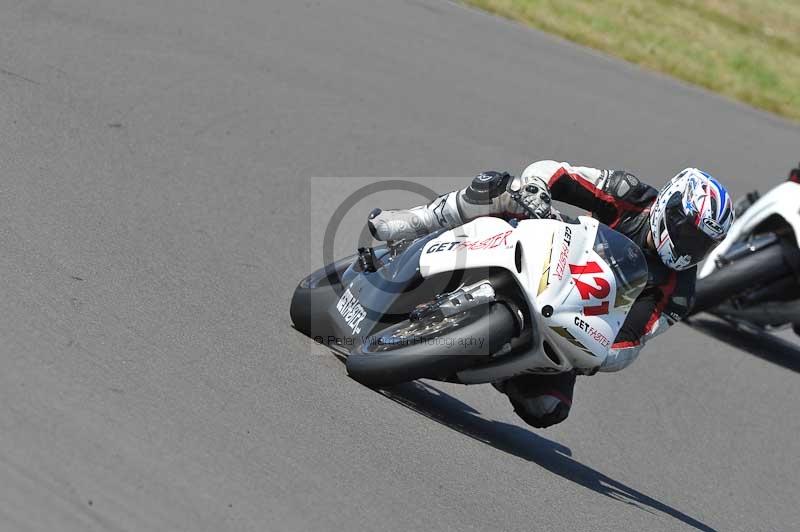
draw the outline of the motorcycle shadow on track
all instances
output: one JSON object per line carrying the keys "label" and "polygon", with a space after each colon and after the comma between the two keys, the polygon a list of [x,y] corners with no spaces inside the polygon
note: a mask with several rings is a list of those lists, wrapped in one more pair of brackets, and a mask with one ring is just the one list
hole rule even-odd
{"label": "motorcycle shadow on track", "polygon": [[[714,528],[666,504],[656,500],[573,459],[569,448],[521,427],[485,418],[474,408],[426,382],[418,380],[384,389],[375,389],[374,391],[403,406],[440,424],[501,451],[534,463],[550,472],[602,495],[650,513],[660,512],[702,532],[717,532]],[[340,362],[346,362],[346,351],[333,347],[330,351]]]}
{"label": "motorcycle shadow on track", "polygon": [[800,346],[792,343],[767,332],[743,327],[709,317],[697,318],[692,317],[687,323],[693,328],[733,347],[744,351],[777,365],[796,372],[800,372]]}
{"label": "motorcycle shadow on track", "polygon": [[534,463],[553,473],[602,495],[651,513],[655,509],[701,531],[715,531],[711,527],[677,510],[597,471],[573,459],[569,448],[518,426],[483,418],[480,412],[437,388],[421,380],[377,391],[390,399],[441,424],[504,452]]}

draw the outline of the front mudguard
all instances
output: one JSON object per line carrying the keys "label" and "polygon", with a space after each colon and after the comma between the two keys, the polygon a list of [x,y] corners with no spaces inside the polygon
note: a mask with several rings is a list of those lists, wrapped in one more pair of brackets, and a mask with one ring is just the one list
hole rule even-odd
{"label": "front mudguard", "polygon": [[[360,345],[372,332],[407,318],[410,311],[418,304],[434,297],[438,291],[447,287],[438,283],[424,283],[419,271],[419,256],[423,246],[439,233],[434,233],[412,242],[399,256],[393,257],[385,247],[375,251],[381,264],[377,271],[361,271],[356,255],[343,259],[316,271],[301,281],[294,292],[290,308],[290,316],[297,330],[317,340],[350,348]],[[430,290],[426,287],[418,291],[423,284],[430,285]]]}

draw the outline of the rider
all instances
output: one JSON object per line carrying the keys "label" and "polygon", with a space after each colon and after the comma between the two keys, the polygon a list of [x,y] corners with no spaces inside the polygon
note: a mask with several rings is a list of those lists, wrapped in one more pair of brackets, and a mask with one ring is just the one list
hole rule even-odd
{"label": "rider", "polygon": [[[619,371],[632,363],[648,340],[661,333],[688,314],[693,300],[697,264],[723,240],[734,218],[732,202],[727,190],[709,174],[693,168],[683,170],[668,182],[660,192],[623,170],[603,170],[547,160],[530,164],[518,179],[506,173],[489,171],[478,174],[467,188],[440,196],[431,203],[408,210],[383,211],[376,209],[369,215],[368,226],[373,236],[381,241],[415,238],[442,228],[453,228],[482,216],[493,216],[508,219],[529,217],[513,195],[526,204],[529,211],[541,218],[560,216],[551,207],[551,200],[559,200],[590,211],[598,220],[625,235],[641,247],[647,258],[649,273],[648,285],[635,302],[599,371]],[[496,388],[508,396],[517,414],[530,425],[541,429],[566,420],[571,406],[576,372],[552,375],[522,375],[495,384]]]}

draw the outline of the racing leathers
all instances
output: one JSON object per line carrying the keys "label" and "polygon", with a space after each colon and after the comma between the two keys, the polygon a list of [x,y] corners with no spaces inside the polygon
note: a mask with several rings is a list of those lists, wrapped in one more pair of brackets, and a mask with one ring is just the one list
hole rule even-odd
{"label": "racing leathers", "polygon": [[[518,178],[505,173],[485,172],[477,176],[467,188],[440,196],[430,204],[405,211],[374,211],[370,218],[369,227],[375,237],[386,240],[419,235],[442,228],[454,228],[481,216],[492,216],[506,218],[526,218],[535,211],[537,215],[548,214],[550,199],[564,202],[589,211],[595,218],[628,237],[643,249],[649,268],[649,278],[645,289],[634,303],[605,360],[599,371],[610,372],[619,371],[632,363],[648,340],[661,333],[688,314],[692,303],[696,276],[696,266],[682,271],[670,270],[661,260],[648,237],[650,232],[649,217],[650,208],[658,194],[657,190],[623,170],[604,170],[548,160],[530,164]],[[545,427],[565,420],[571,406],[575,375],[571,373],[558,375],[525,375],[494,384],[497,389],[507,394],[518,415],[534,427]],[[529,210],[520,205],[512,196],[521,192],[530,199]]]}

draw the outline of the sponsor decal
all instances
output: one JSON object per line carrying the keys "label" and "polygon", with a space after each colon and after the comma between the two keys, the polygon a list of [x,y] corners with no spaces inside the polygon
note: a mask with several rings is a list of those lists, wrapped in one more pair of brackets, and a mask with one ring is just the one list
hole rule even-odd
{"label": "sponsor decal", "polygon": [[470,250],[470,251],[490,249],[496,248],[501,246],[510,247],[507,238],[514,232],[510,230],[492,236],[486,239],[478,241],[471,241],[467,240],[446,242],[434,242],[426,251],[427,254],[448,251]]}
{"label": "sponsor decal", "polygon": [[572,236],[572,232],[569,227],[565,227],[565,231],[564,240],[563,240],[558,262],[555,269],[554,275],[561,281],[563,279],[566,269],[570,248]]}
{"label": "sponsor decal", "polygon": [[[569,227],[565,227],[565,231],[564,238],[561,245],[558,262],[553,273],[560,281],[563,279],[566,269],[572,237],[572,231]],[[554,234],[549,247],[545,257],[547,257],[544,269],[540,282],[538,294],[541,294],[550,284],[550,279],[553,247],[554,249]]]}
{"label": "sponsor decal", "polygon": [[682,315],[674,311],[665,311],[664,313],[668,319],[672,322],[672,324],[682,321]]}
{"label": "sponsor decal", "polygon": [[611,344],[610,340],[601,332],[596,329],[587,322],[582,319],[577,315],[574,320],[575,325],[580,329],[588,334],[588,336],[601,345],[607,349]]}
{"label": "sponsor decal", "polygon": [[[593,298],[602,301],[599,305],[589,306],[585,306],[583,310],[584,315],[589,316],[596,316],[608,314],[610,310],[610,301],[603,301],[611,293],[611,285],[609,281],[601,276],[594,276],[593,280],[595,284],[590,284],[581,279],[574,278],[575,285],[579,292],[582,299],[587,301]],[[583,265],[570,265],[570,271],[573,276],[582,276],[586,274],[601,274],[605,273],[597,262],[591,261]]]}
{"label": "sponsor decal", "polygon": [[541,278],[538,291],[538,295],[541,295],[544,290],[550,285],[551,258],[555,235],[552,236],[551,242],[545,256],[546,260]]}
{"label": "sponsor decal", "polygon": [[557,334],[565,339],[570,343],[587,354],[591,356],[596,356],[591,351],[578,340],[576,338],[571,332],[564,327],[558,326],[551,326],[550,328]]}
{"label": "sponsor decal", "polygon": [[361,333],[360,324],[366,316],[367,312],[348,288],[342,295],[336,307],[346,324],[351,330],[354,335]]}
{"label": "sponsor decal", "polygon": [[704,222],[705,226],[717,237],[721,236],[723,233],[723,229],[721,225],[711,218],[706,218]]}

